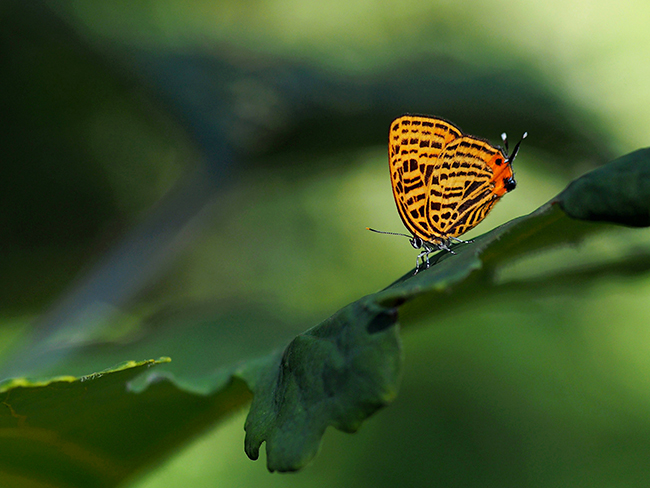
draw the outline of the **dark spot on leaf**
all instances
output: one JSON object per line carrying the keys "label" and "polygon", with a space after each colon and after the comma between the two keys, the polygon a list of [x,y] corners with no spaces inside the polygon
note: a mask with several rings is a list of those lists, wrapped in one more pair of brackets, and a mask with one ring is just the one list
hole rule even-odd
{"label": "dark spot on leaf", "polygon": [[394,325],[397,321],[398,313],[397,308],[393,308],[388,310],[377,315],[368,323],[367,328],[368,333],[373,334],[384,330]]}

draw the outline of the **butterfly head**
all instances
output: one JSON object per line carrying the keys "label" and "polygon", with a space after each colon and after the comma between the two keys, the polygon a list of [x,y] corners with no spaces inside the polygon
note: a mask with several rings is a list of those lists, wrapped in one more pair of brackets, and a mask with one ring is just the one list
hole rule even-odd
{"label": "butterfly head", "polygon": [[422,241],[421,237],[415,236],[409,239],[409,240],[413,248],[417,249],[421,249],[424,245],[423,239]]}
{"label": "butterfly head", "polygon": [[503,185],[507,192],[509,192],[515,189],[517,184],[515,179],[513,178],[515,177],[507,177],[509,178],[504,178]]}

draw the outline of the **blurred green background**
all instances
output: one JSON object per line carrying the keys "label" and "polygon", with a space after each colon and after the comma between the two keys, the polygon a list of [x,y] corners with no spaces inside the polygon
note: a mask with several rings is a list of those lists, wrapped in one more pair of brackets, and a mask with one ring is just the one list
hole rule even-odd
{"label": "blurred green background", "polygon": [[[377,291],[412,268],[416,254],[404,239],[367,233],[365,226],[399,232],[403,229],[392,200],[387,168],[386,140],[389,121],[405,112],[436,114],[454,121],[467,132],[497,141],[505,129],[513,140],[529,131],[516,163],[518,186],[469,237],[538,208],[584,171],[647,144],[650,115],[650,5],[640,1],[563,2],[283,1],[1,1],[0,6],[0,105],[5,127],[0,142],[4,183],[0,198],[0,338],[7,374],[86,374],[134,357],[125,344],[175,323],[178,342],[203,318],[229,316],[223,340],[212,357],[194,357],[193,375],[205,364],[235,362],[283,343],[358,297]],[[306,470],[294,475],[269,475],[262,460],[251,463],[243,453],[243,411],[128,485],[136,487],[281,486],[647,486],[650,482],[650,339],[647,274],[623,278],[603,275],[576,287],[559,282],[540,288],[516,289],[421,319],[403,317],[406,366],[402,389],[395,403],[369,420],[355,436],[328,431],[320,454]],[[499,277],[501,283],[595,261],[616,262],[632,252],[647,252],[650,238],[646,230],[614,229],[611,235],[516,263]],[[65,355],[65,345],[111,345],[112,362],[103,357],[76,362]],[[179,358],[172,363],[180,375],[185,367]],[[246,336],[256,345],[239,351]]]}

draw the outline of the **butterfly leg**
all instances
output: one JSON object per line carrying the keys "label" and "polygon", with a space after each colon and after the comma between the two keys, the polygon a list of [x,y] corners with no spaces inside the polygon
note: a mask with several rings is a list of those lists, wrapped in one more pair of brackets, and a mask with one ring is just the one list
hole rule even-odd
{"label": "butterfly leg", "polygon": [[429,244],[425,243],[424,248],[426,252],[425,251],[426,263],[427,270],[430,266],[430,257],[433,253],[438,251],[439,249]]}
{"label": "butterfly leg", "polygon": [[430,254],[438,250],[425,243],[424,241],[422,244],[422,251],[416,258],[416,266],[414,276],[419,271],[420,265],[424,266],[426,262],[426,269],[430,268],[429,267],[429,258]]}
{"label": "butterfly leg", "polygon": [[450,241],[448,240],[446,241],[440,241],[442,242],[436,244],[439,250],[443,250],[448,252],[452,254],[457,254],[448,246],[450,245]]}
{"label": "butterfly leg", "polygon": [[423,265],[426,258],[426,268],[427,270],[430,266],[430,262],[429,259],[432,252],[433,251],[427,251],[427,252],[423,258]]}
{"label": "butterfly leg", "polygon": [[451,240],[455,241],[459,243],[471,243],[475,241],[471,240],[462,240],[452,236],[449,236],[449,240]]}
{"label": "butterfly leg", "polygon": [[[417,274],[420,268],[420,261],[423,266],[424,264],[424,256],[428,255],[429,251],[425,246],[425,248],[416,258],[416,263],[414,275]],[[428,256],[427,258],[427,269],[428,267]]]}
{"label": "butterfly leg", "polygon": [[451,254],[457,254],[449,247],[450,241],[441,240],[440,242],[432,243],[423,242],[422,245],[424,250],[416,257],[416,265],[414,275],[417,274],[420,269],[420,266],[424,266],[426,263],[425,269],[428,269],[430,266],[430,257],[432,254],[441,250],[448,252]]}

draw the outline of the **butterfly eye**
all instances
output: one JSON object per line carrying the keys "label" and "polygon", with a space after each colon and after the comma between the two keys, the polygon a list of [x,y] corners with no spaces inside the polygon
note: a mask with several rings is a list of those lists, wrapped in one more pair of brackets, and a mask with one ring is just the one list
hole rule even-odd
{"label": "butterfly eye", "polygon": [[516,188],[516,181],[511,177],[509,178],[504,178],[503,183],[506,190],[506,191],[510,192]]}
{"label": "butterfly eye", "polygon": [[422,239],[418,237],[415,237],[409,240],[413,248],[418,249],[422,248],[423,244],[423,243]]}

